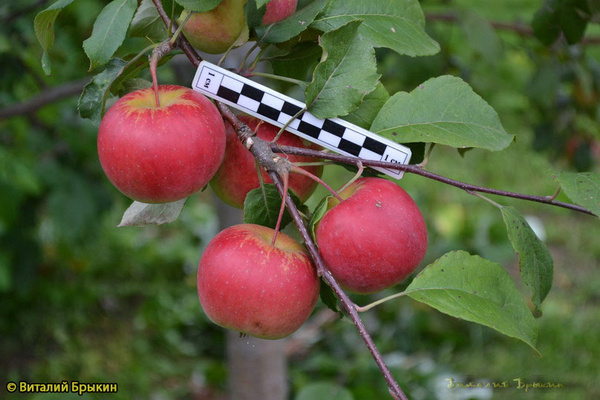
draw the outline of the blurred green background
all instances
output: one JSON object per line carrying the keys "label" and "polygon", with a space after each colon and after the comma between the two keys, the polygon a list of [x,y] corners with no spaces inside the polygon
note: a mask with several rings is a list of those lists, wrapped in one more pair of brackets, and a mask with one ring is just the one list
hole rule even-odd
{"label": "blurred green background", "polygon": [[[91,34],[91,24],[105,3],[99,0],[78,0],[58,16],[56,42],[52,52],[53,76],[44,76],[40,66],[41,50],[33,32],[33,16],[52,2],[27,0],[0,4],[0,235],[0,398],[80,398],[75,394],[10,395],[5,389],[5,382],[117,382],[120,392],[108,395],[85,395],[81,398],[148,399],[224,399],[227,377],[223,330],[211,324],[200,310],[195,287],[196,268],[204,246],[219,229],[215,201],[210,190],[190,197],[178,222],[159,227],[115,228],[129,202],[105,180],[96,157],[96,127],[77,116],[77,93],[91,76],[80,43]],[[442,52],[434,57],[410,58],[379,50],[380,69],[389,92],[409,91],[430,77],[446,74],[461,76],[496,109],[507,131],[517,135],[517,141],[503,152],[468,151],[463,156],[451,149],[435,148],[428,169],[465,182],[530,194],[551,195],[557,190],[551,174],[561,171],[599,171],[600,149],[600,44],[542,46],[535,38],[489,22],[506,23],[514,27],[527,26],[542,2],[531,0],[493,2],[428,0],[421,3],[428,16],[428,32],[441,44]],[[495,198],[498,202],[518,208],[542,232],[555,260],[555,282],[539,320],[538,357],[524,344],[485,328],[450,318],[409,299],[397,299],[363,315],[366,324],[404,390],[414,399],[600,399],[600,226],[598,219],[542,205]],[[450,250],[463,249],[503,264],[523,290],[515,257],[498,209],[459,190],[415,176],[406,176],[401,183],[422,207],[430,233],[430,248],[423,266]],[[300,351],[290,346],[289,369],[291,399],[314,382],[331,382],[345,387],[354,399],[386,398],[388,389],[354,327],[342,320],[323,324]],[[185,60],[174,59],[160,70],[160,82],[189,85],[193,71]],[[448,389],[449,378],[459,382],[510,381],[512,389]],[[514,388],[517,378],[530,382],[561,382],[566,388],[525,391]],[[351,176],[348,171],[331,166],[324,176],[335,188]],[[54,92],[57,86],[72,94],[37,107],[29,101]],[[129,39],[118,52],[128,54],[145,39]],[[377,295],[354,298],[359,305],[402,289],[398,288]],[[600,37],[598,25],[589,25],[586,37]],[[313,207],[324,192],[321,188],[308,204]],[[25,113],[15,105],[25,105]]]}

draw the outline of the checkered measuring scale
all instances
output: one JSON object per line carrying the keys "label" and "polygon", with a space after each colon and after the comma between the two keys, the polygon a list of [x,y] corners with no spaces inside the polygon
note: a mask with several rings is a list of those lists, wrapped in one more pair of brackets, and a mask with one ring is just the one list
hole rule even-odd
{"label": "checkered measuring scale", "polygon": [[[294,116],[298,115],[285,129],[303,138],[340,154],[370,160],[394,162],[407,165],[412,154],[409,148],[393,142],[339,118],[323,119],[317,118],[307,111],[300,113],[307,106],[303,103],[239,75],[203,60],[198,68],[193,81],[192,88],[210,97],[279,127],[285,126]],[[397,179],[403,176],[403,171],[381,168],[373,168]]]}

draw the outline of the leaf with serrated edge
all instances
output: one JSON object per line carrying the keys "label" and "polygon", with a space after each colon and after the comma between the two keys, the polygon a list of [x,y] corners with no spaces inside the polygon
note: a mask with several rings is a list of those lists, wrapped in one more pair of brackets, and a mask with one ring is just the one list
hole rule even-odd
{"label": "leaf with serrated edge", "polygon": [[459,148],[473,147],[496,151],[504,149],[513,141],[514,135],[508,134],[504,129],[495,110],[476,94],[468,84],[459,78],[451,76],[442,76],[425,81],[410,93],[400,92],[392,96],[376,117],[371,127],[372,131],[399,143],[422,142],[436,143]]}
{"label": "leaf with serrated edge", "polygon": [[51,75],[51,67],[48,52],[49,49],[53,46],[55,38],[54,26],[56,18],[63,8],[67,6],[73,2],[73,0],[59,0],[37,14],[34,20],[34,28],[35,34],[43,50],[42,61],[42,66],[44,71],[47,75]]}
{"label": "leaf with serrated edge", "polygon": [[401,54],[412,56],[422,56],[436,54],[439,50],[439,45],[427,35],[424,29],[425,21],[424,15],[418,0],[331,0],[324,12],[315,19],[312,26],[326,32],[336,29],[352,20],[359,19],[364,21],[359,33],[374,47],[384,47],[389,48]]}
{"label": "leaf with serrated edge", "polygon": [[159,225],[175,221],[179,216],[187,199],[187,198],[175,202],[156,204],[150,204],[134,201],[134,203],[126,210],[118,227],[154,225]]}
{"label": "leaf with serrated edge", "polygon": [[165,40],[168,36],[166,26],[160,17],[156,8],[152,0],[142,0],[131,22],[130,31],[130,35],[133,37],[146,37],[152,40],[159,41]]}
{"label": "leaf with serrated edge", "polygon": [[526,285],[533,289],[532,302],[538,312],[540,310],[540,306],[552,287],[554,262],[552,256],[544,243],[538,238],[525,219],[519,212],[512,207],[501,207],[502,216],[507,227],[509,239],[513,247],[519,256],[519,263],[521,274]]}
{"label": "leaf with serrated edge", "polygon": [[365,129],[369,129],[374,119],[381,109],[390,98],[389,94],[383,85],[379,82],[375,90],[365,96],[359,107],[351,113],[343,117],[343,119]]}
{"label": "leaf with serrated edge", "polygon": [[282,43],[298,35],[307,29],[321,10],[323,9],[326,3],[326,0],[317,0],[297,12],[290,17],[277,23],[267,26],[260,26],[255,29],[255,32],[262,42],[269,43]]}
{"label": "leaf with serrated edge", "polygon": [[90,60],[90,71],[99,66],[106,64],[123,42],[137,7],[137,0],[114,0],[101,11],[94,24],[91,36],[83,42],[83,47],[85,52]]}
{"label": "leaf with serrated edge", "polygon": [[509,275],[503,267],[498,264],[463,251],[459,251],[446,254],[420,272],[406,289],[406,294],[415,300],[422,302],[446,314],[490,327],[506,335],[522,340],[536,351],[537,329],[536,322]]}
{"label": "leaf with serrated edge", "polygon": [[343,116],[356,109],[366,95],[374,90],[380,76],[377,72],[376,60],[374,50],[366,41],[362,40],[358,31],[361,21],[352,21],[336,30],[323,35],[321,39],[321,46],[323,50],[323,55],[313,74],[313,79],[305,91],[308,110],[315,116],[322,119]]}
{"label": "leaf with serrated edge", "polygon": [[223,0],[175,0],[175,2],[182,6],[187,10],[197,12],[204,12],[209,11],[217,7]]}
{"label": "leaf with serrated edge", "polygon": [[[264,184],[262,190],[260,187],[252,190],[247,194],[244,204],[244,215],[243,219],[244,223],[248,223],[261,225],[272,228],[275,228],[281,205],[281,198],[277,189],[274,184]],[[282,229],[292,220],[287,209],[283,215],[280,228]],[[301,204],[297,196],[290,192],[292,198],[297,205]]]}
{"label": "leaf with serrated edge", "polygon": [[581,173],[561,172],[556,178],[565,194],[574,202],[579,205],[586,208],[600,218],[600,174],[587,172]]}
{"label": "leaf with serrated edge", "polygon": [[110,61],[105,69],[100,73],[93,77],[91,81],[84,88],[78,102],[78,110],[82,118],[88,118],[97,126],[99,126],[103,111],[105,100],[111,85],[115,79],[121,72],[127,63],[119,58],[115,58]]}

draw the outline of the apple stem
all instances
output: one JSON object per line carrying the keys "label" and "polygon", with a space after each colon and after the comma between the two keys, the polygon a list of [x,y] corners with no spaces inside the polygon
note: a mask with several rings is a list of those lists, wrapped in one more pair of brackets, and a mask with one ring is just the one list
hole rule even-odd
{"label": "apple stem", "polygon": [[433,150],[435,147],[435,143],[430,143],[428,147],[427,151],[421,163],[417,164],[417,166],[421,168],[425,168],[428,163],[429,160]]}
{"label": "apple stem", "polygon": [[278,132],[275,137],[270,143],[276,143],[279,139],[283,133],[291,123],[303,113],[308,109],[304,108],[297,113],[288,120],[285,125],[281,127],[281,128]]}
{"label": "apple stem", "polygon": [[173,48],[174,44],[168,39],[158,45],[152,52],[149,62],[149,67],[152,78],[153,88],[155,94],[156,106],[158,108],[160,108],[160,103],[158,86],[157,73],[157,66],[160,59],[170,52]]}
{"label": "apple stem", "polygon": [[283,193],[286,193],[281,199],[281,204],[277,221],[274,232],[273,238],[271,244],[274,247],[276,242],[277,237],[280,227],[283,215],[285,211],[285,198],[287,195],[289,188],[289,173],[285,173],[282,177],[283,183]]}
{"label": "apple stem", "polygon": [[406,292],[401,292],[386,297],[384,298],[371,303],[364,306],[359,306],[355,304],[354,305],[357,311],[360,312],[365,312],[373,308],[390,300],[403,296],[407,294]]}
{"label": "apple stem", "polygon": [[335,190],[317,176],[293,164],[291,164],[291,172],[298,173],[300,174],[308,177],[320,184],[324,186],[329,192],[341,202],[343,201],[343,200]]}
{"label": "apple stem", "polygon": [[360,160],[357,160],[356,163],[358,170],[354,177],[347,182],[339,191],[340,193],[344,190],[357,180],[362,174],[364,170],[364,166]]}

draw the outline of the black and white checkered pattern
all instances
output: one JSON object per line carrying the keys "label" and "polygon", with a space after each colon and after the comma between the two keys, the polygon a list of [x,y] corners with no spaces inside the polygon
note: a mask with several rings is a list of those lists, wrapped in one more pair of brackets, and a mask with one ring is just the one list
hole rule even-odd
{"label": "black and white checkered pattern", "polygon": [[[304,104],[298,101],[236,74],[207,62],[203,61],[198,68],[193,83],[193,89],[242,111],[280,127],[284,126],[291,120],[286,130],[317,144],[341,154],[358,157],[363,159],[394,162],[405,164],[409,162],[411,154],[410,149],[381,137],[346,121],[336,118],[323,120],[315,117],[309,112],[302,112],[305,108]],[[380,171],[395,178],[402,178],[402,171],[375,168]]]}

